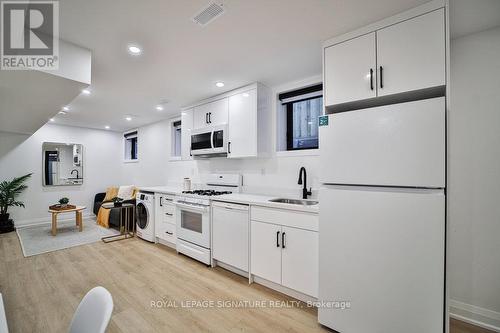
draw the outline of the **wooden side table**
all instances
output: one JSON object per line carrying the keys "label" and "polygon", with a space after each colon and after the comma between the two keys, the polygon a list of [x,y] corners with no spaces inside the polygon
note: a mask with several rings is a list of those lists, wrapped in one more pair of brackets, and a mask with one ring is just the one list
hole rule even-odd
{"label": "wooden side table", "polygon": [[57,218],[59,214],[74,212],[75,212],[76,224],[76,225],[79,229],[80,233],[83,229],[83,224],[82,211],[87,208],[84,206],[76,206],[76,208],[69,209],[63,210],[55,210],[49,209],[48,212],[52,214],[52,228],[51,232],[53,236],[57,236]]}

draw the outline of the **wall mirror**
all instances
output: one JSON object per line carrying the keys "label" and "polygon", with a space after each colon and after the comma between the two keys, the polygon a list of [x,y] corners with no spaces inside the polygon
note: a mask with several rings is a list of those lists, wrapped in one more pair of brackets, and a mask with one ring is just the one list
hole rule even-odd
{"label": "wall mirror", "polygon": [[42,146],[43,172],[43,186],[58,186],[79,185],[83,185],[83,145],[70,143],[62,143],[44,142]]}

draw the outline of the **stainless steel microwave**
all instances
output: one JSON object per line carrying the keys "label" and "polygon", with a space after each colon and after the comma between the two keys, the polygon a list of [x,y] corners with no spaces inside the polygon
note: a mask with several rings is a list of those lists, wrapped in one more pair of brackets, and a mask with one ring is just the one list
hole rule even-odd
{"label": "stainless steel microwave", "polygon": [[228,139],[228,134],[227,125],[219,125],[199,129],[191,130],[191,155],[195,156],[202,157],[218,156],[227,155]]}

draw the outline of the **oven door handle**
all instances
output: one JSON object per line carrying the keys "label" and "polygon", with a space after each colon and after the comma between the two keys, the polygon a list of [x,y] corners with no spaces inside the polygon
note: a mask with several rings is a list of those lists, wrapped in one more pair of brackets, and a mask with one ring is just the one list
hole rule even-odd
{"label": "oven door handle", "polygon": [[199,205],[193,204],[188,204],[180,202],[177,202],[176,205],[180,208],[184,208],[184,209],[193,211],[198,212],[204,212],[206,211],[208,207],[206,206]]}

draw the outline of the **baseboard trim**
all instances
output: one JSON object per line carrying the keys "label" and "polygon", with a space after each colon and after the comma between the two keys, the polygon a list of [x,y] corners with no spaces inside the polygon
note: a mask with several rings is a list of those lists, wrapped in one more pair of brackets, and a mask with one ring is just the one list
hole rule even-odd
{"label": "baseboard trim", "polygon": [[[15,224],[16,229],[20,229],[45,225],[51,224],[51,220],[50,216],[43,218],[39,218],[26,220],[16,221]],[[76,217],[68,215],[66,216],[68,217],[64,216],[58,217],[58,223],[61,222],[74,221]],[[89,213],[85,213],[81,215],[84,219],[93,218],[95,217],[94,214]]]}
{"label": "baseboard trim", "polygon": [[494,311],[480,307],[462,302],[454,300],[449,300],[449,309],[450,317],[459,320],[496,332],[500,332],[500,312]]}
{"label": "baseboard trim", "polygon": [[275,283],[257,276],[252,276],[255,283],[262,285],[266,287],[274,290],[291,297],[306,303],[309,302],[316,302],[317,298],[310,296]]}

